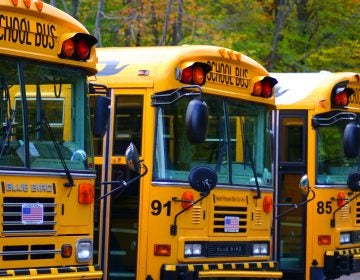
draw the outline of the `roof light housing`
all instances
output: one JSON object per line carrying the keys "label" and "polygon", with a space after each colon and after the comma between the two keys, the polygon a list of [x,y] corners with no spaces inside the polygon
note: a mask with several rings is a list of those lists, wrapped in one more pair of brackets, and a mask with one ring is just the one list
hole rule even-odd
{"label": "roof light housing", "polygon": [[333,89],[331,95],[331,107],[334,108],[341,108],[343,109],[347,107],[349,103],[350,97],[353,95],[354,91],[353,89],[347,87],[348,81],[344,81],[346,82],[341,82],[336,85]]}
{"label": "roof light housing", "polygon": [[274,78],[268,76],[254,83],[252,95],[258,97],[269,98],[273,96],[273,87],[277,84],[277,80]]}
{"label": "roof light housing", "polygon": [[190,65],[182,69],[181,74],[179,78],[180,82],[184,83],[185,84],[200,85],[204,85],[206,81],[206,76],[211,70],[211,66],[205,63],[199,62],[195,62]]}
{"label": "roof light housing", "polygon": [[60,58],[81,61],[86,61],[90,56],[92,47],[97,43],[97,39],[90,34],[80,33],[69,33],[62,35],[61,39],[62,45],[61,43],[61,48],[58,55]]}

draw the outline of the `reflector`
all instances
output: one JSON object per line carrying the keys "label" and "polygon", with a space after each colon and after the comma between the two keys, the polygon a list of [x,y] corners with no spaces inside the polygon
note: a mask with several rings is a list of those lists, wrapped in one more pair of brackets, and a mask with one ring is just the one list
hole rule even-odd
{"label": "reflector", "polygon": [[157,256],[170,256],[171,254],[171,245],[167,244],[155,244],[154,247],[154,255]]}
{"label": "reflector", "polygon": [[330,245],[331,243],[331,236],[329,235],[319,235],[318,238],[318,245]]}

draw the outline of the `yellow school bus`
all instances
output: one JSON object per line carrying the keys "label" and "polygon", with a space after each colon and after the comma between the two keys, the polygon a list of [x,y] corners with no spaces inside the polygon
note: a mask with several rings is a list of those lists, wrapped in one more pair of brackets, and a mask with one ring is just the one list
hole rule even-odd
{"label": "yellow school bus", "polygon": [[[277,278],[282,276],[271,256],[272,199],[273,195],[270,119],[270,113],[274,106],[273,86],[277,83],[260,64],[240,52],[216,46],[184,46],[167,47],[101,48],[97,50],[99,58],[98,74],[89,81],[106,85],[109,90],[110,106],[110,121],[105,136],[95,140],[95,162],[99,179],[97,195],[100,199],[100,206],[97,210],[98,260],[104,272],[104,279],[186,279]],[[135,146],[140,156],[140,173],[135,172],[127,166],[126,152],[129,145]]]}
{"label": "yellow school bus", "polygon": [[97,60],[94,46],[96,41],[80,23],[65,13],[40,1],[25,0],[21,1],[0,0],[0,152],[1,209],[0,226],[0,279],[101,279],[102,273],[98,265],[93,265],[93,227],[95,173],[88,95],[87,77],[96,73]]}
{"label": "yellow school bus", "polygon": [[360,73],[332,73],[324,71],[316,73],[271,73],[278,81],[276,87],[276,110],[273,115],[276,152],[275,161],[275,221],[274,234],[276,246],[275,255],[284,274],[284,279],[309,279],[313,280],[336,279],[342,275],[360,271],[360,192],[359,153],[360,81]]}

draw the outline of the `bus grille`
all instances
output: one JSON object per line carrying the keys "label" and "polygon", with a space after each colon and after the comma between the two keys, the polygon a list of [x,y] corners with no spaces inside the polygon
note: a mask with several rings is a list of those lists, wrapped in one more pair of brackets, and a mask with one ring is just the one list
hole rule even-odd
{"label": "bus grille", "polygon": [[5,261],[28,260],[50,259],[54,259],[56,253],[60,253],[55,250],[55,244],[47,244],[45,245],[30,245],[32,246],[25,245],[3,246],[3,250],[0,254],[2,256],[2,260]]}
{"label": "bus grille", "polygon": [[[6,236],[21,235],[27,235],[32,236],[37,234],[40,235],[54,235],[55,233],[54,226],[55,228],[55,211],[56,205],[54,202],[54,198],[29,198],[13,197],[4,198],[3,207],[3,211],[2,234]],[[39,203],[43,205],[43,223],[37,224],[22,224],[22,205],[25,203]]]}
{"label": "bus grille", "polygon": [[[247,207],[229,206],[215,206],[214,209],[214,233],[245,233],[247,230]],[[232,223],[233,220],[236,225],[237,223],[237,217],[238,219],[239,227],[235,229],[232,231],[226,230],[226,227],[228,227],[224,224],[227,222]]]}

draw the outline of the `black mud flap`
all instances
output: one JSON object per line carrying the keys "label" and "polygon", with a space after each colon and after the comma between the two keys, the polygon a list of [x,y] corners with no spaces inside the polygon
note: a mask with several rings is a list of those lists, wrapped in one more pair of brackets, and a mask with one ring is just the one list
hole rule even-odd
{"label": "black mud flap", "polygon": [[353,269],[353,255],[346,254],[342,255],[338,254],[340,253],[336,251],[332,252],[326,252],[325,259],[325,272],[326,276],[330,279],[334,279],[339,277],[342,275],[347,275],[351,274],[354,270]]}
{"label": "black mud flap", "polygon": [[185,269],[180,269],[177,265],[176,269],[172,269],[167,265],[163,265],[162,270],[161,268],[160,280],[198,280],[199,276],[198,271],[194,270],[188,270],[184,268]]}

